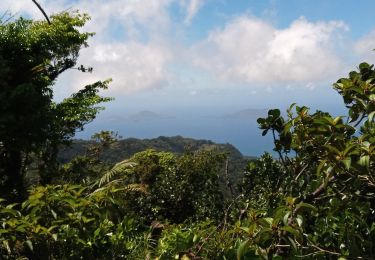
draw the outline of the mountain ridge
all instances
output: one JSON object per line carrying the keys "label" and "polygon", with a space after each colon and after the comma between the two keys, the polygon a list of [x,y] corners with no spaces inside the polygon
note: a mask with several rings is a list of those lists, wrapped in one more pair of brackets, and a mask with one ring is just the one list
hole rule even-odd
{"label": "mountain ridge", "polygon": [[[178,135],[169,137],[165,136],[160,136],[156,138],[146,139],[131,138],[121,139],[111,144],[109,148],[104,149],[100,156],[101,160],[108,163],[113,164],[129,158],[136,153],[149,149],[153,149],[159,151],[171,152],[177,154],[182,154],[187,151],[212,150],[227,153],[229,165],[228,170],[230,174],[230,179],[233,184],[236,184],[242,175],[247,164],[251,160],[256,159],[256,157],[248,156],[244,156],[234,145],[227,143],[216,143],[210,140],[202,139],[196,139],[184,137]],[[74,140],[70,146],[64,147],[60,150],[58,158],[60,163],[66,163],[77,156],[86,154],[89,146],[95,143],[93,140]]]}

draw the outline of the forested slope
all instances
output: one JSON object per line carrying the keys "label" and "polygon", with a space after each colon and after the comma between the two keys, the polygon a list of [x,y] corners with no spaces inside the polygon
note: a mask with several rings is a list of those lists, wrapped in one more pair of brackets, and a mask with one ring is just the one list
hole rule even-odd
{"label": "forested slope", "polygon": [[[220,144],[207,140],[200,140],[178,136],[171,137],[161,136],[160,137],[151,139],[145,139],[129,138],[116,140],[109,146],[103,149],[100,154],[99,159],[109,164],[114,164],[129,158],[135,154],[150,149],[157,151],[170,152],[181,155],[186,152],[192,152],[202,150],[208,151],[213,150],[227,155],[228,161],[228,174],[233,187],[237,186],[243,176],[244,170],[248,162],[257,158],[255,157],[247,156],[243,156],[239,150],[229,143],[224,144]],[[58,155],[58,159],[60,163],[66,163],[70,161],[75,157],[79,155],[85,155],[90,147],[95,144],[96,140],[75,140],[68,146],[62,146]]]}
{"label": "forested slope", "polygon": [[[101,157],[104,160],[110,163],[115,163],[125,159],[129,158],[136,153],[149,149],[153,149],[157,151],[166,151],[181,154],[187,151],[208,150],[212,150],[214,149],[228,154],[231,160],[253,159],[257,158],[249,156],[244,157],[239,150],[229,143],[225,144],[220,144],[207,140],[200,140],[178,136],[171,137],[161,136],[153,139],[147,139],[127,138],[118,140],[102,152]],[[74,140],[73,143],[68,146],[62,148],[59,153],[59,158],[60,162],[65,163],[69,161],[76,156],[84,154],[88,147],[96,141],[92,140]]]}

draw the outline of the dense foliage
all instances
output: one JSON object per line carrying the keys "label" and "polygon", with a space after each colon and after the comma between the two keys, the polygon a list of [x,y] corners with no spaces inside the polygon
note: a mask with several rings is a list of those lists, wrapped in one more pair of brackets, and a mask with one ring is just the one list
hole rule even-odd
{"label": "dense foliage", "polygon": [[[93,120],[101,108],[96,105],[109,100],[98,95],[99,90],[107,87],[108,81],[95,83],[86,87],[59,103],[53,102],[53,85],[60,74],[75,66],[80,49],[87,46],[87,40],[93,33],[81,33],[80,29],[90,17],[76,13],[68,13],[64,12],[51,17],[51,24],[43,21],[34,21],[21,18],[14,21],[0,23],[0,130],[0,152],[1,158],[0,181],[1,189],[6,190],[5,194],[13,194],[14,198],[22,199],[25,186],[23,182],[27,167],[34,167],[39,169],[41,182],[45,184],[49,182],[56,169],[56,158],[59,145],[66,142],[73,137],[76,131],[82,129],[85,124]],[[82,65],[79,70],[87,71]]]}
{"label": "dense foliage", "polygon": [[[224,144],[220,144],[207,140],[200,140],[178,136],[167,137],[165,136],[158,136],[160,137],[149,139],[139,139],[135,138],[117,139],[102,149],[99,155],[99,159],[103,162],[111,165],[123,160],[131,157],[136,153],[151,149],[158,151],[171,152],[175,154],[183,154],[188,151],[193,152],[200,150],[221,152],[227,154],[228,164],[228,178],[234,190],[236,185],[241,181],[243,174],[243,170],[246,166],[248,161],[251,160],[256,159],[256,157],[243,156],[239,150],[229,143]],[[67,163],[76,157],[86,155],[92,146],[98,144],[99,140],[95,138],[91,140],[74,140],[72,144],[61,148],[59,152],[58,157],[58,161],[62,163]],[[226,177],[222,175],[221,182],[226,186]],[[110,132],[102,131],[104,133],[111,134]]]}
{"label": "dense foliage", "polygon": [[[0,54],[2,61],[0,99],[7,95],[12,96],[1,104],[0,148],[1,152],[0,172],[4,178],[4,186],[29,196],[22,201],[14,203],[5,189],[1,190],[0,211],[0,253],[3,259],[25,258],[32,259],[271,259],[306,257],[316,259],[375,259],[375,220],[375,67],[364,62],[346,78],[339,79],[333,86],[343,98],[349,114],[345,117],[332,117],[329,113],[318,111],[310,113],[308,107],[292,105],[284,118],[278,109],[269,110],[268,117],[257,119],[263,135],[272,133],[278,160],[267,154],[247,164],[238,192],[229,196],[219,178],[228,175],[227,154],[211,149],[192,151],[176,154],[170,152],[151,150],[142,151],[115,164],[103,160],[102,153],[117,142],[111,132],[101,132],[93,137],[96,141],[87,146],[85,152],[62,165],[57,164],[56,149],[87,122],[93,119],[98,111],[94,105],[106,100],[97,95],[97,89],[106,84],[91,85],[60,104],[54,104],[51,98],[52,74],[73,63],[79,50],[89,35],[80,33],[76,29],[84,24],[87,16],[64,13],[53,17],[51,25],[22,19],[1,25],[0,40],[14,52],[19,64],[27,64],[23,71],[32,73],[20,83],[8,80],[19,67],[12,67],[11,59],[3,50]],[[19,102],[36,102],[37,115],[32,129],[18,116]],[[39,176],[42,184],[47,171],[50,185],[33,185],[29,190],[8,181],[23,168],[24,172],[16,178]],[[38,46],[51,38],[56,47],[43,54],[32,48],[36,38]],[[39,163],[44,158],[50,158],[54,172],[48,167],[30,167]],[[26,66],[34,54],[42,60]],[[38,98],[25,94],[24,87],[31,90]],[[22,144],[17,151],[16,141]],[[32,38],[21,38],[26,34]],[[37,71],[32,68],[41,65]],[[26,43],[18,46],[19,41]]]}

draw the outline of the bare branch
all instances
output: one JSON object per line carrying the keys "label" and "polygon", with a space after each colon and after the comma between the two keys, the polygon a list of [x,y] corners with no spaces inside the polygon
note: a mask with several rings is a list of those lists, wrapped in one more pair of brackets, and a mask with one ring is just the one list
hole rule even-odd
{"label": "bare branch", "polygon": [[32,0],[33,2],[38,8],[42,13],[46,19],[49,25],[50,23],[51,25],[51,23],[46,13],[37,1],[36,3],[36,0]]}
{"label": "bare branch", "polygon": [[[15,15],[11,15],[13,14],[9,11],[5,11],[1,17],[0,18],[0,24],[3,25],[7,24],[9,21],[15,17]],[[3,19],[5,19],[8,15],[8,18],[7,19],[3,21]]]}

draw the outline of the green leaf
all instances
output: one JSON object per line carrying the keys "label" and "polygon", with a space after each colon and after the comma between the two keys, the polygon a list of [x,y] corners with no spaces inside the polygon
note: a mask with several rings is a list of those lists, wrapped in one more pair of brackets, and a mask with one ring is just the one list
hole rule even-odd
{"label": "green leaf", "polygon": [[327,161],[328,160],[322,160],[319,165],[318,165],[316,174],[319,176],[321,172]]}
{"label": "green leaf", "polygon": [[370,162],[370,156],[368,155],[364,155],[366,156],[361,156],[358,163],[362,166],[368,168],[369,168]]}
{"label": "green leaf", "polygon": [[272,225],[273,221],[273,218],[269,217],[265,217],[267,218],[262,218],[270,225]]}
{"label": "green leaf", "polygon": [[20,224],[22,225],[17,226],[15,230],[19,232],[24,232],[27,230],[25,229],[26,225],[24,224]]}
{"label": "green leaf", "polygon": [[29,240],[27,240],[26,243],[28,247],[31,251],[34,251],[33,245],[31,241]]}
{"label": "green leaf", "polygon": [[247,227],[241,227],[239,228],[247,233],[249,233],[250,229]]}
{"label": "green leaf", "polygon": [[290,205],[294,205],[295,202],[297,198],[289,197],[287,197],[286,200],[287,204]]}
{"label": "green leaf", "polygon": [[343,152],[343,156],[345,156],[349,154],[351,154],[349,153],[357,147],[357,145],[355,144],[350,144],[348,145],[347,143],[347,146]]}
{"label": "green leaf", "polygon": [[264,124],[266,121],[266,119],[262,118],[258,118],[257,121],[258,124]]}
{"label": "green leaf", "polygon": [[6,206],[6,209],[13,209],[13,206],[14,208],[17,204],[18,206],[18,203],[12,203],[14,204],[10,204]]}
{"label": "green leaf", "polygon": [[56,218],[57,220],[57,213],[52,209],[51,208],[51,212],[55,220]]}
{"label": "green leaf", "polygon": [[288,225],[289,215],[290,217],[291,211],[288,212],[284,215],[283,220],[284,225]]}
{"label": "green leaf", "polygon": [[5,229],[0,229],[0,234],[10,233],[9,232],[9,230]]}
{"label": "green leaf", "polygon": [[279,109],[272,109],[268,111],[268,114],[274,117],[275,118],[279,117],[281,114]]}
{"label": "green leaf", "polygon": [[299,234],[298,230],[297,230],[290,226],[284,226],[280,228],[282,229],[281,230],[287,231],[288,232],[295,236],[298,236]]}
{"label": "green leaf", "polygon": [[362,70],[367,69],[371,66],[367,63],[365,62],[361,62],[363,63],[359,64],[359,69]]}
{"label": "green leaf", "polygon": [[373,121],[375,115],[375,111],[371,112],[368,116],[368,121],[371,122]]}
{"label": "green leaf", "polygon": [[2,208],[1,210],[0,208],[0,213],[5,214],[3,213],[8,213],[16,217],[16,216],[20,216],[20,212],[16,210],[7,208]]}
{"label": "green leaf", "polygon": [[9,255],[12,253],[11,249],[7,240],[4,240],[2,241],[3,245],[7,251]]}
{"label": "green leaf", "polygon": [[294,240],[290,237],[288,237],[288,239],[292,246],[295,251],[297,251],[297,246]]}
{"label": "green leaf", "polygon": [[351,166],[351,158],[350,157],[346,157],[346,158],[342,160],[342,162],[345,166],[346,169],[349,170]]}
{"label": "green leaf", "polygon": [[339,155],[340,153],[340,152],[337,148],[327,144],[323,146],[330,152],[335,155]]}
{"label": "green leaf", "polygon": [[303,220],[302,216],[298,215],[296,219],[298,226],[302,227],[303,221]]}
{"label": "green leaf", "polygon": [[318,209],[314,206],[310,204],[302,202],[298,204],[297,203],[297,207],[301,209],[309,209],[314,211],[318,211]]}
{"label": "green leaf", "polygon": [[335,118],[332,123],[334,124],[332,125],[337,125],[337,123],[338,123],[342,120],[342,116],[339,116]]}
{"label": "green leaf", "polygon": [[239,260],[243,259],[246,252],[247,246],[248,246],[248,242],[247,240],[243,242],[242,242],[237,249],[237,260]]}

